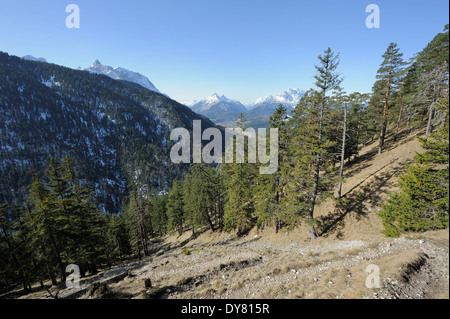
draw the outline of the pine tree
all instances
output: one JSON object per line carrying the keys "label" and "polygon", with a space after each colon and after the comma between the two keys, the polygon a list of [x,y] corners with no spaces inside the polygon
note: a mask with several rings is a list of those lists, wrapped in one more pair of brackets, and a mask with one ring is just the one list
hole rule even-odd
{"label": "pine tree", "polygon": [[193,164],[190,169],[190,173],[186,178],[188,179],[188,183],[184,183],[185,187],[189,188],[189,193],[188,197],[185,197],[185,204],[189,209],[193,223],[196,227],[200,227],[206,224],[213,232],[215,229],[215,221],[221,229],[221,226],[223,217],[224,193],[222,181],[222,178],[218,170],[212,166],[204,164]]}
{"label": "pine tree", "polygon": [[182,184],[180,180],[176,179],[173,184],[168,196],[167,209],[167,214],[169,221],[170,228],[177,231],[181,236],[183,232],[183,227],[185,218],[183,196]]}
{"label": "pine tree", "polygon": [[343,97],[343,101],[338,101],[343,104],[342,110],[343,114],[342,127],[342,136],[340,149],[341,149],[340,159],[339,172],[339,179],[337,193],[337,198],[340,199],[341,197],[343,178],[344,162],[346,158],[346,147],[348,148],[347,138],[348,122],[347,118],[348,110],[349,98],[347,97]]}
{"label": "pine tree", "polygon": [[317,198],[321,190],[320,172],[324,167],[326,162],[324,157],[327,148],[331,147],[327,142],[324,135],[327,112],[329,111],[330,107],[328,92],[334,90],[338,90],[342,81],[341,77],[336,71],[339,64],[339,54],[333,53],[329,47],[322,55],[318,55],[319,63],[316,67],[315,84],[319,90],[318,94],[314,94],[311,101],[313,106],[317,106],[318,113],[315,119],[317,127],[316,134],[316,149],[313,150],[315,159],[312,167],[313,173],[313,187],[309,195],[308,222],[308,227],[312,243],[317,236],[314,226],[314,211],[316,204]]}
{"label": "pine tree", "polygon": [[123,261],[126,255],[130,254],[130,250],[129,237],[127,231],[126,226],[123,215],[117,216],[113,214],[109,216],[107,223],[108,223],[106,235],[106,239],[109,258],[114,261],[118,258],[121,261]]}
{"label": "pine tree", "polygon": [[31,209],[29,208],[26,218],[27,226],[32,230],[32,234],[30,244],[32,250],[40,251],[48,272],[53,284],[56,284],[55,273],[59,272],[64,280],[65,267],[62,256],[63,252],[63,248],[66,242],[66,236],[62,233],[63,225],[61,222],[62,218],[57,213],[59,209],[55,206],[53,198],[55,196],[38,177],[34,175],[32,184],[30,190],[30,203]]}
{"label": "pine tree", "polygon": [[[227,192],[227,200],[224,206],[224,229],[230,231],[228,230],[238,229],[238,234],[242,234],[249,230],[254,224],[253,216],[254,210],[254,201],[252,189],[256,174],[256,164],[250,163],[245,159],[243,163],[236,163],[236,155],[234,152],[233,157],[233,163],[226,163],[222,165],[222,169],[224,177],[224,182]],[[245,119],[241,113],[237,124],[238,128],[245,130]],[[236,141],[229,144],[229,148],[233,145],[233,149],[237,149]],[[245,154],[247,149],[245,144],[244,148]]]}
{"label": "pine tree", "polygon": [[366,133],[367,127],[367,123],[365,117],[366,108],[366,104],[369,99],[370,95],[368,94],[364,94],[357,92],[355,92],[349,95],[350,103],[350,107],[348,115],[348,140],[347,146],[346,157],[349,158],[353,155],[355,159],[358,156],[360,148],[360,144],[366,142],[368,133]]}
{"label": "pine tree", "polygon": [[100,212],[93,203],[93,195],[92,191],[81,186],[77,178],[77,174],[74,168],[75,164],[67,155],[60,163],[51,160],[48,175],[49,180],[48,185],[52,193],[54,194],[53,199],[57,214],[63,223],[62,228],[62,236],[67,238],[66,245],[64,249],[64,260],[65,264],[73,263],[78,265],[83,275],[85,269],[93,273],[97,272],[97,265],[104,259],[103,252],[104,238],[102,234],[105,227],[104,220]]}
{"label": "pine tree", "polygon": [[435,122],[438,122],[445,114],[439,114],[436,105],[439,99],[448,96],[449,90],[448,85],[449,67],[448,63],[449,55],[449,37],[448,24],[444,29],[445,33],[440,33],[417,55],[417,65],[420,74],[418,78],[417,92],[415,96],[418,102],[423,108],[427,108],[428,117],[427,122],[426,139],[429,135],[433,131]]}
{"label": "pine tree", "polygon": [[373,102],[378,109],[380,101],[382,104],[382,113],[380,133],[379,137],[378,154],[380,155],[382,152],[385,140],[386,134],[389,106],[390,108],[390,100],[392,95],[397,89],[402,78],[404,69],[403,68],[405,64],[402,58],[403,54],[400,53],[396,43],[390,43],[385,53],[382,55],[383,61],[378,69],[376,77],[379,80],[374,84],[373,91]]}
{"label": "pine tree", "polygon": [[289,162],[286,181],[287,200],[284,206],[285,210],[290,211],[299,217],[305,217],[310,235],[311,243],[316,237],[315,221],[313,213],[315,206],[319,201],[331,196],[330,190],[335,181],[333,159],[335,142],[330,140],[327,135],[322,134],[325,131],[329,131],[328,127],[336,127],[331,121],[331,112],[329,103],[323,104],[323,92],[318,92],[310,89],[302,98],[293,112],[293,116],[291,120],[291,146],[289,152]]}
{"label": "pine tree", "polygon": [[127,217],[127,225],[129,230],[130,238],[130,243],[134,250],[140,258],[149,254],[149,216],[146,215],[144,204],[144,199],[138,195],[136,189],[132,189],[128,205],[127,204],[125,213]]}
{"label": "pine tree", "polygon": [[168,194],[161,193],[156,195],[149,196],[150,204],[152,208],[150,212],[151,221],[153,229],[155,236],[162,236],[166,234],[168,229],[168,214],[167,210]]}
{"label": "pine tree", "polygon": [[45,176],[48,182],[44,182],[34,173],[33,182],[30,189],[30,199],[27,205],[27,213],[24,217],[25,226],[30,230],[30,250],[39,252],[39,256],[54,284],[56,283],[55,272],[61,276],[61,281],[65,280],[65,267],[69,264],[78,264],[82,276],[88,270],[92,273],[96,272],[97,267],[104,258],[104,219],[93,203],[92,192],[88,189],[81,186],[74,168],[75,163],[67,156],[60,163],[51,158]]}
{"label": "pine tree", "polygon": [[398,137],[402,121],[406,113],[407,123],[407,127],[411,129],[410,125],[414,117],[416,116],[414,108],[416,101],[415,95],[417,90],[418,75],[417,68],[417,63],[414,61],[412,61],[407,69],[405,70],[406,74],[402,81],[399,91],[396,97],[396,104],[399,104],[399,111],[396,123],[396,126],[393,140],[396,141]]}
{"label": "pine tree", "polygon": [[[275,224],[275,232],[278,232],[283,225],[291,227],[295,226],[297,219],[297,215],[288,210],[284,210],[283,203],[286,199],[286,183],[289,178],[288,175],[289,168],[287,166],[289,145],[288,122],[287,110],[284,106],[280,105],[270,118],[269,124],[269,128],[274,128],[278,129],[278,170],[273,174],[260,174],[257,178],[257,188],[255,194],[255,210],[258,220],[258,225],[261,226]],[[266,140],[270,140],[268,136]]]}
{"label": "pine tree", "polygon": [[425,149],[425,153],[417,154],[412,165],[407,165],[407,172],[399,178],[399,182],[400,192],[391,193],[386,203],[383,207],[379,214],[383,221],[385,235],[395,237],[405,232],[415,232],[448,228],[449,222],[449,130],[448,122],[449,118],[449,109],[448,99],[440,101],[439,109],[446,114],[446,118],[445,125],[440,127],[436,133],[431,134],[428,141],[423,138],[419,139]]}
{"label": "pine tree", "polygon": [[360,139],[363,147],[373,142],[379,133],[380,131],[381,120],[380,105],[382,105],[382,98],[383,97],[379,98],[379,90],[375,93],[370,95],[369,101],[367,106],[362,114],[361,119],[361,130]]}
{"label": "pine tree", "polygon": [[224,226],[224,209],[226,194],[226,190],[224,182],[224,178],[221,170],[217,167],[208,167],[209,173],[209,184],[210,190],[209,194],[210,198],[210,208],[212,212],[214,221],[218,229],[222,230]]}
{"label": "pine tree", "polygon": [[[29,259],[29,255],[26,249],[25,242],[17,235],[18,231],[17,227],[18,215],[13,217],[11,211],[13,210],[8,204],[0,204],[0,254],[6,256],[0,263],[0,270],[0,279],[15,279],[18,277],[23,286],[25,294],[31,290]],[[1,254],[2,248],[4,252]]]}
{"label": "pine tree", "polygon": [[196,232],[196,227],[198,227],[195,216],[197,207],[197,198],[198,194],[194,182],[194,178],[191,173],[186,173],[183,180],[183,202],[184,208],[183,206],[185,217],[185,222],[192,230],[192,236],[195,236]]}

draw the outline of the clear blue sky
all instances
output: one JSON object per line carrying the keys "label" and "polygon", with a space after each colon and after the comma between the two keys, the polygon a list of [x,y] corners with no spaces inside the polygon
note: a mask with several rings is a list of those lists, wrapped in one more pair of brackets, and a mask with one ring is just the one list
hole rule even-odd
{"label": "clear blue sky", "polygon": [[[381,57],[390,42],[397,42],[406,60],[421,50],[449,21],[448,0],[368,0],[225,0],[162,0],[158,1],[54,0],[0,0],[0,50],[16,56],[32,55],[45,58],[50,62],[74,68],[90,66],[96,58],[104,64],[123,67],[145,74],[159,90],[178,100],[198,99],[216,92],[249,104],[261,96],[277,94],[288,88],[310,89],[313,85],[314,65],[319,54],[328,47],[341,54],[340,71],[345,78],[343,85],[345,91],[370,92]],[[66,29],[66,6],[71,3],[80,7],[81,29]],[[377,29],[366,29],[366,6],[373,3],[380,7],[381,28]]]}

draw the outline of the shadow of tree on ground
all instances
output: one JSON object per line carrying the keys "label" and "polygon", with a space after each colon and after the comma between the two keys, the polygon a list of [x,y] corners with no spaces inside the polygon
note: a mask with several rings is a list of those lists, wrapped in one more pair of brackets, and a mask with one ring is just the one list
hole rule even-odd
{"label": "shadow of tree on ground", "polygon": [[[319,236],[323,237],[327,237],[334,234],[338,239],[343,237],[343,232],[345,225],[345,217],[351,214],[358,221],[368,216],[369,212],[369,207],[381,206],[382,202],[382,197],[383,192],[378,191],[383,187],[392,186],[394,182],[389,182],[393,176],[397,176],[404,172],[404,165],[398,165],[386,172],[378,173],[387,166],[392,164],[397,160],[394,160],[377,170],[346,193],[341,199],[336,201],[334,210],[323,216],[317,218],[317,223]],[[365,185],[361,186],[365,182],[371,177],[374,179]]]}

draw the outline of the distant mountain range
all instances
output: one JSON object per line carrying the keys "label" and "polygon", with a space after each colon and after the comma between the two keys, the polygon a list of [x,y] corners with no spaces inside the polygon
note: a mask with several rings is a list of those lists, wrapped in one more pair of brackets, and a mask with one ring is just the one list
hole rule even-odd
{"label": "distant mountain range", "polygon": [[279,104],[282,104],[289,109],[293,109],[298,103],[303,95],[306,92],[297,88],[293,89],[291,88],[286,90],[275,96],[270,95],[266,97],[260,98],[249,108],[253,109],[269,108],[274,111]]}
{"label": "distant mountain range", "polygon": [[207,117],[216,123],[222,123],[231,120],[235,120],[242,113],[246,113],[248,110],[243,104],[238,101],[229,99],[223,95],[219,96],[218,94],[214,93],[214,94],[201,100],[197,103],[192,106],[192,110],[197,113],[201,114]]}
{"label": "distant mountain range", "polygon": [[233,126],[241,112],[248,122],[245,125],[255,127],[268,127],[270,117],[278,106],[281,104],[287,108],[288,113],[293,110],[298,103],[305,92],[297,88],[292,90],[292,88],[282,92],[275,96],[268,96],[257,99],[254,104],[247,106],[236,100],[230,99],[224,96],[220,96],[216,93],[197,102],[191,106],[191,103],[184,104],[190,106],[194,112],[201,114],[207,117],[217,124],[224,126]]}
{"label": "distant mountain range", "polygon": [[[297,105],[304,93],[304,91],[297,88],[290,88],[273,97],[272,95],[259,98],[253,104],[245,105],[238,100],[230,99],[223,95],[220,96],[216,93],[197,101],[180,101],[181,104],[188,106],[195,112],[205,116],[218,125],[225,126],[234,126],[238,116],[242,113],[247,121],[246,125],[254,127],[269,127],[269,119],[277,107],[281,104],[287,108],[288,113]],[[137,72],[131,71],[121,67],[112,67],[107,65],[103,65],[98,59],[93,64],[88,67],[84,68],[79,67],[78,70],[83,70],[92,73],[105,75],[113,79],[135,84],[139,87],[145,88],[154,92],[160,93],[168,97],[166,94],[160,92],[152,82],[145,76]],[[48,62],[43,58],[36,58],[30,55],[22,57],[26,60],[41,62]]]}

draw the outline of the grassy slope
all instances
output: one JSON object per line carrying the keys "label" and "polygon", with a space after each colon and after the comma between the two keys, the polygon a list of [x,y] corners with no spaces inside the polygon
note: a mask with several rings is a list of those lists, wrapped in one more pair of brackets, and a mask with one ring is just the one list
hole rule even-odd
{"label": "grassy slope", "polygon": [[[393,144],[388,136],[386,143],[386,149],[382,155],[377,156],[377,140],[361,149],[359,157],[345,164],[344,173],[344,179],[342,193],[345,204],[338,209],[331,199],[316,206],[315,215],[319,222],[318,230],[321,235],[314,244],[321,244],[338,239],[345,240],[377,240],[383,238],[381,221],[377,214],[389,192],[396,190],[398,176],[404,172],[404,163],[411,162],[417,151],[421,153],[421,148],[416,137],[424,132],[418,131],[403,137]],[[301,225],[286,235],[285,231],[275,234],[273,228],[259,230],[255,228],[250,231],[249,236],[261,235],[261,241],[276,242],[280,244],[295,242],[304,244],[309,243],[309,236],[305,226]],[[191,241],[190,244],[201,243],[209,243],[233,237],[226,233],[212,233],[208,231]],[[181,236],[173,235],[166,238],[164,243],[171,244],[178,244],[189,239],[192,233],[188,232]]]}

